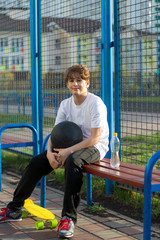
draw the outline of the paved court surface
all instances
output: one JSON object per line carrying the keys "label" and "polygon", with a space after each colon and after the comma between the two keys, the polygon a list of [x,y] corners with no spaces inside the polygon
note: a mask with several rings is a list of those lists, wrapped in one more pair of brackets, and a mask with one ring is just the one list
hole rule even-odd
{"label": "paved court surface", "polygon": [[[109,210],[106,210],[106,217],[102,217],[95,215],[86,214],[83,210],[86,206],[86,202],[82,201],[79,208],[78,221],[75,229],[75,233],[72,239],[77,240],[96,240],[101,239],[116,240],[120,240],[143,239],[143,230],[142,223]],[[10,223],[0,223],[0,240],[32,240],[30,239],[39,240],[53,240],[58,239],[56,229],[51,230],[48,228],[39,231],[35,229],[35,221],[38,219],[34,217],[28,217],[20,222]],[[12,198],[12,194],[19,179],[17,175],[13,175],[9,173],[5,173],[2,175],[3,183],[3,190],[0,194],[0,208],[4,207]],[[62,206],[63,196],[63,192],[57,190],[47,186],[47,208],[51,210],[55,215],[58,221],[60,219]],[[39,204],[40,194],[40,189],[37,187],[34,191],[31,197],[34,202]],[[160,229],[152,228],[152,240],[160,239]]]}

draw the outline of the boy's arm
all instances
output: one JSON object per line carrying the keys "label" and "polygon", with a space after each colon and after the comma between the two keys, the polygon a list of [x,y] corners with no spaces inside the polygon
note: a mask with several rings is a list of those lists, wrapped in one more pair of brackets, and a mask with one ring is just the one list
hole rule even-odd
{"label": "boy's arm", "polygon": [[70,147],[65,149],[53,149],[59,153],[57,157],[59,158],[57,158],[61,163],[61,167],[63,166],[68,156],[76,151],[81,150],[81,149],[93,146],[99,142],[101,135],[101,127],[99,128],[92,128],[91,131],[91,136],[81,142]]}
{"label": "boy's arm", "polygon": [[51,138],[48,139],[47,148],[47,157],[50,164],[53,169],[57,169],[59,167],[60,163],[57,159],[58,155],[58,154],[52,151],[52,149]]}

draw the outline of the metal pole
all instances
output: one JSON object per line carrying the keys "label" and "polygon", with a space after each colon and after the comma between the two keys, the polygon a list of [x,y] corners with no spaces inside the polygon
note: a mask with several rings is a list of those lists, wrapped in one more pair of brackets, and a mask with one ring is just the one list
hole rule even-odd
{"label": "metal pole", "polygon": [[[42,150],[43,138],[43,115],[42,94],[42,87],[41,66],[41,1],[39,0],[30,0],[30,20],[31,42],[31,65],[32,97],[32,123],[35,128],[36,128],[38,135],[38,139],[39,145],[38,152],[39,154]],[[46,205],[46,194],[44,190],[46,186],[46,181],[45,177],[43,177],[41,183],[41,206],[45,207]]]}
{"label": "metal pole", "polygon": [[119,0],[115,0],[114,3],[114,54],[115,72],[115,132],[119,134],[118,135],[119,139],[121,139],[120,119],[120,98],[120,83],[122,89],[122,74],[120,74],[120,67],[121,59],[120,55],[121,49],[120,35],[119,24]]}
{"label": "metal pole", "polygon": [[43,119],[42,98],[42,89],[41,68],[41,30],[40,32],[41,27],[41,23],[40,18],[41,14],[40,7],[40,1],[38,0],[31,0],[30,3],[30,19],[31,47],[31,71],[32,91],[32,123],[35,128],[36,128],[38,135],[40,146],[40,148],[38,152],[40,151],[42,147],[43,137],[43,128],[42,130],[43,124]]}
{"label": "metal pole", "polygon": [[[111,48],[112,38],[112,1],[110,0],[101,0],[101,21],[102,41],[101,45],[102,55],[102,99],[106,105],[107,107],[107,119],[108,121],[110,134],[109,135],[109,143],[113,134],[113,87],[112,66],[112,52]],[[106,180],[106,194],[108,195],[113,184],[112,181]],[[111,151],[109,148],[109,151],[106,156],[108,158],[112,157],[111,156]]]}

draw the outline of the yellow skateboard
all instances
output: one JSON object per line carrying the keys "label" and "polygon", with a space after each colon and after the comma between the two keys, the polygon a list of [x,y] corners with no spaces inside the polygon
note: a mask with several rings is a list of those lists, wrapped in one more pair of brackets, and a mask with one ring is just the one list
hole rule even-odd
{"label": "yellow skateboard", "polygon": [[49,210],[39,206],[33,203],[34,202],[30,199],[26,199],[24,204],[24,208],[28,211],[22,211],[22,218],[26,218],[28,216],[28,212],[29,213],[36,217],[43,219],[42,221],[36,221],[35,226],[37,230],[39,230],[44,229],[44,225],[47,223],[49,223],[49,227],[52,228],[53,228],[57,227],[58,223],[59,222],[55,219],[55,215],[50,211]]}

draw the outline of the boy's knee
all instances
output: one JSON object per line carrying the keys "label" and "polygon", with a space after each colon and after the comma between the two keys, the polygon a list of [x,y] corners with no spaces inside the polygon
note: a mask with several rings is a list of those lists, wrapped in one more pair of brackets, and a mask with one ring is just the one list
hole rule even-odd
{"label": "boy's knee", "polygon": [[73,166],[74,162],[74,158],[72,157],[72,153],[66,160],[65,165],[66,168],[68,168],[72,166]]}
{"label": "boy's knee", "polygon": [[69,168],[75,166],[79,168],[81,168],[81,163],[80,159],[76,157],[75,159],[74,154],[74,153],[70,155],[66,160],[66,167]]}

